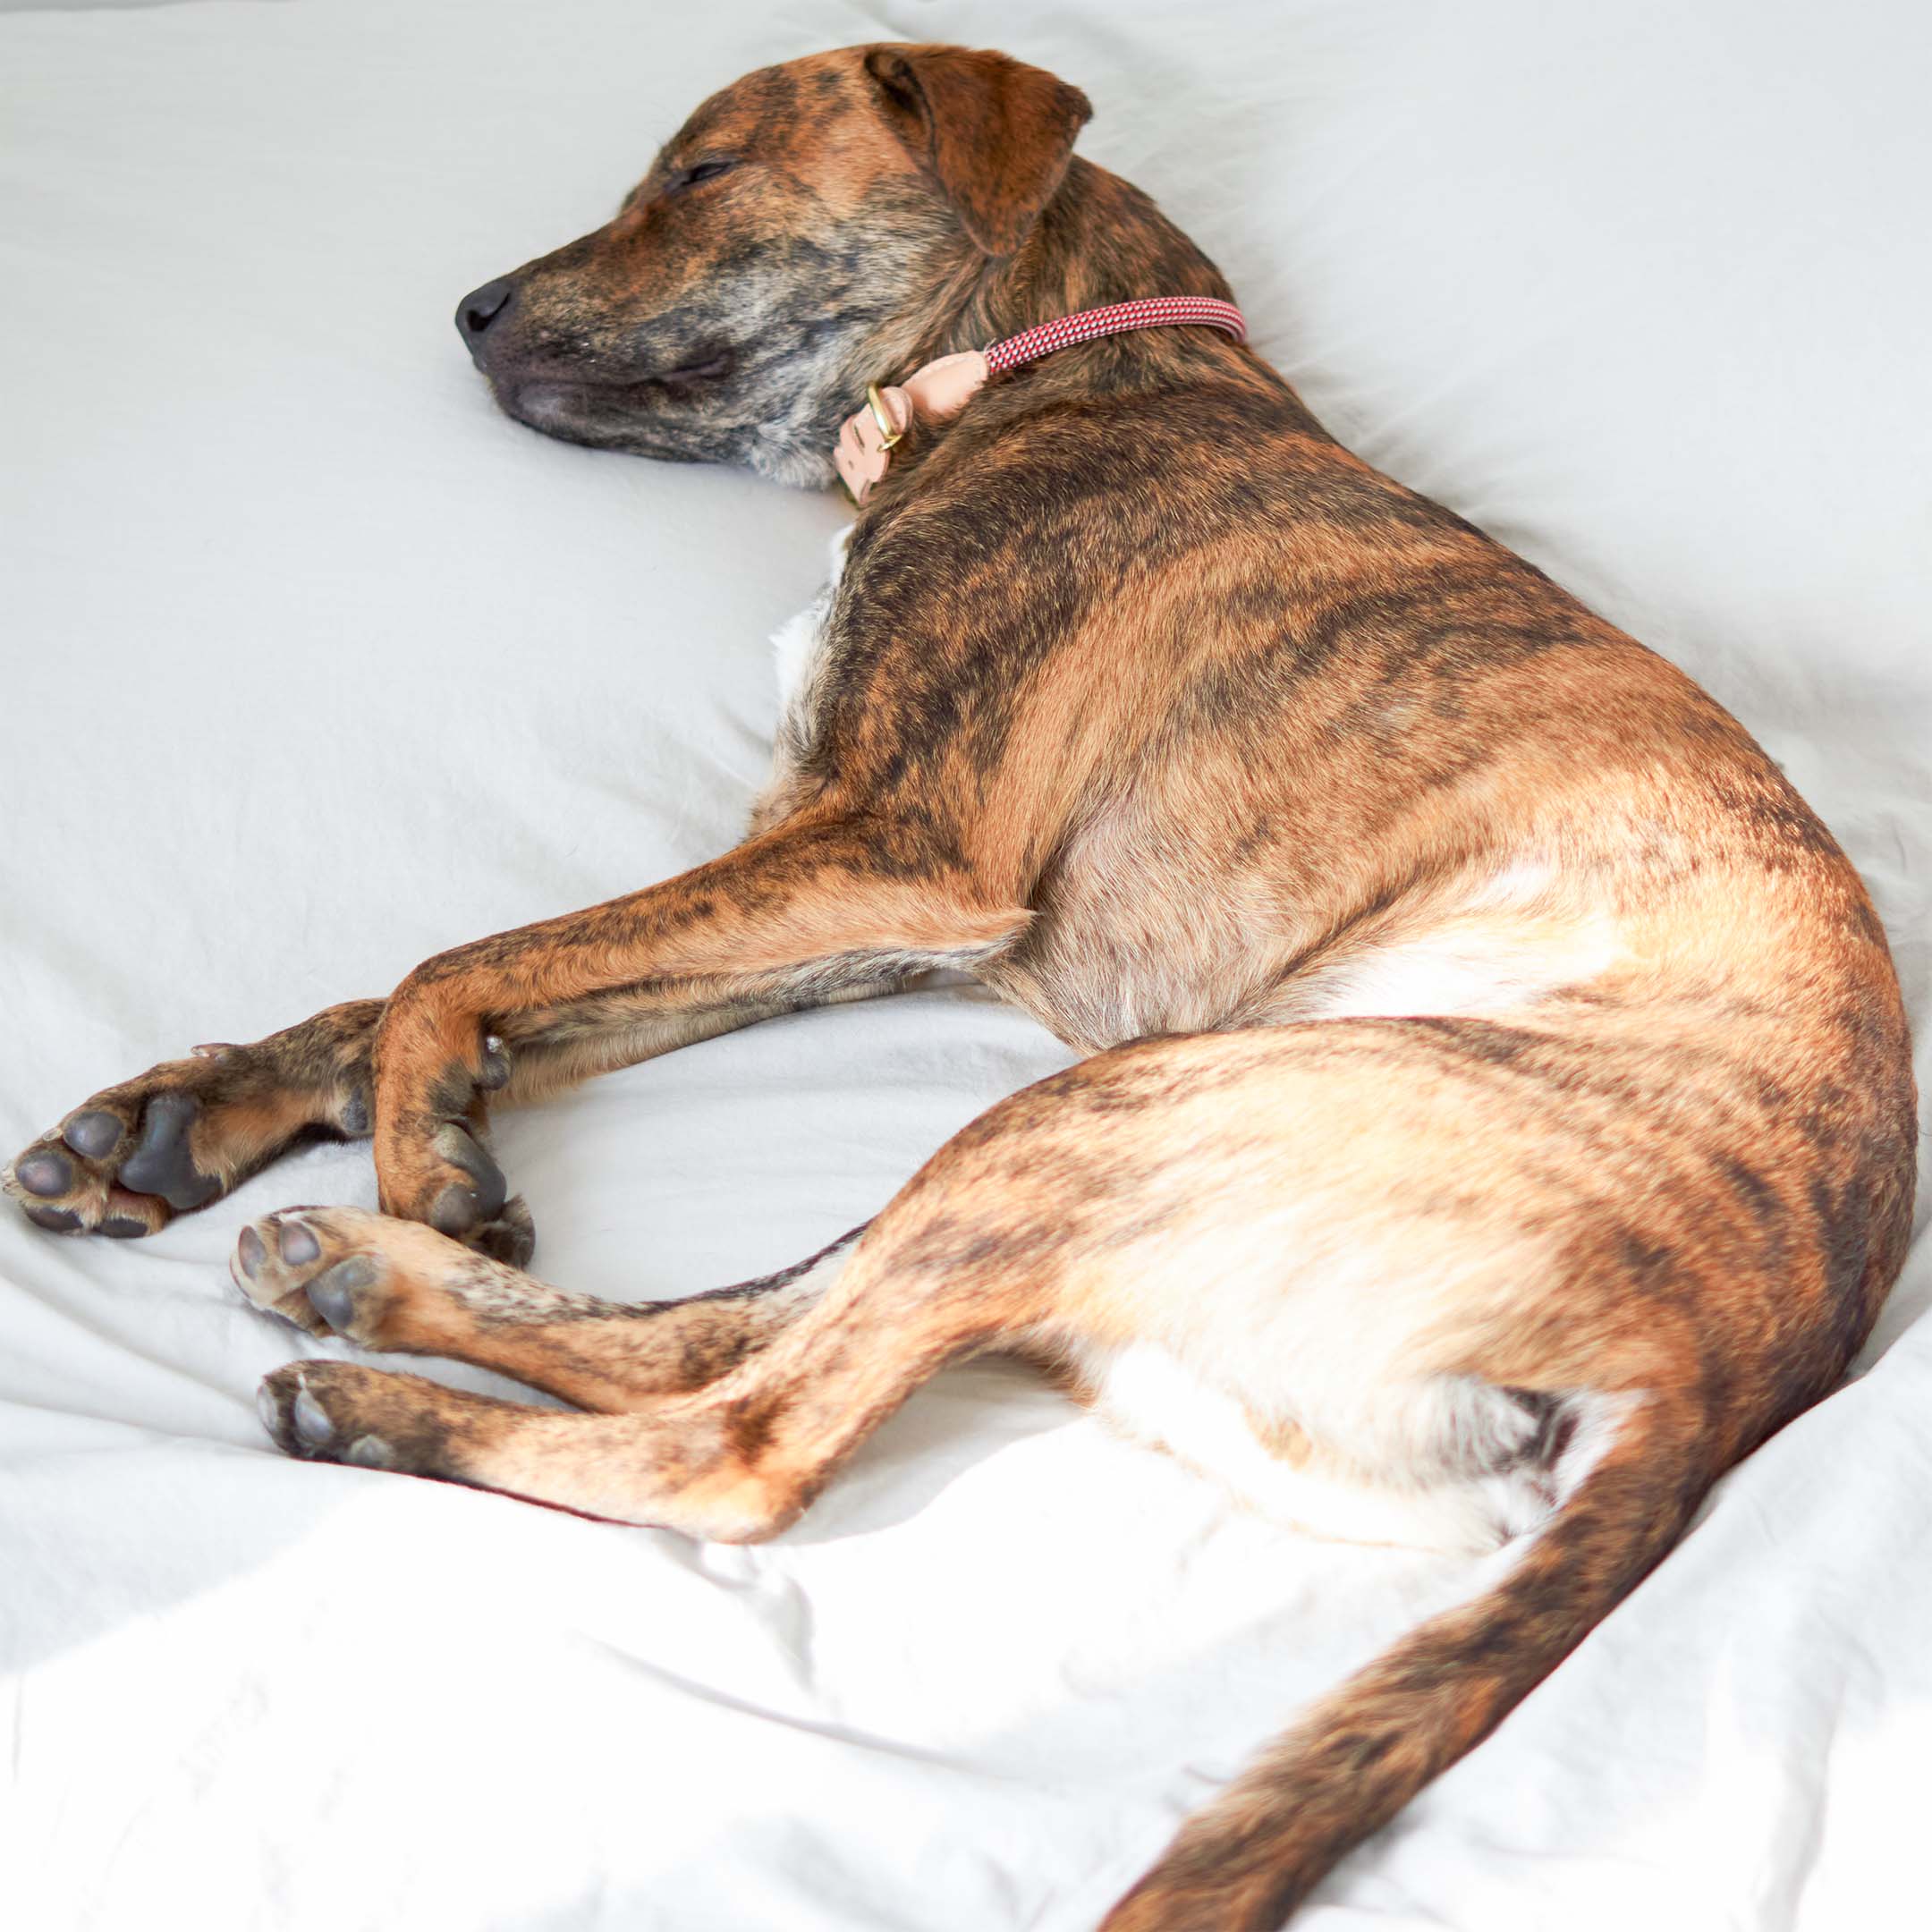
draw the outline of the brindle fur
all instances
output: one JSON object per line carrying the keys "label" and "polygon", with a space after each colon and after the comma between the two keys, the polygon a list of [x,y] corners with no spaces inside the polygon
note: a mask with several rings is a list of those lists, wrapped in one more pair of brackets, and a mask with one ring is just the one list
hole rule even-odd
{"label": "brindle fur", "polygon": [[[797,1517],[856,1443],[945,1360],[990,1347],[1025,1352],[1100,1400],[1148,1350],[1238,1407],[1283,1470],[1386,1501],[1521,1474],[1536,1514],[1504,1581],[1420,1629],[1317,1706],[1197,1819],[1106,1921],[1107,1932],[1263,1932],[1431,1775],[1479,1740],[1662,1557],[1715,1478],[1842,1376],[1902,1262],[1911,1199],[1915,1104],[1901,1002],[1881,928],[1845,856],[1744,731],[1695,685],[1471,527],[1342,450],[1258,356],[1208,330],[1165,329],[1091,343],[991,384],[949,425],[917,425],[858,521],[818,658],[744,844],[669,884],[457,949],[423,964],[394,993],[97,1095],[16,1163],[9,1186],[46,1224],[123,1233],[158,1228],[311,1131],[373,1131],[385,1217],[332,1208],[274,1217],[243,1233],[236,1278],[260,1304],[377,1347],[455,1355],[509,1371],[594,1413],[544,1412],[352,1364],[301,1363],[264,1385],[269,1426],[296,1453],[379,1464],[718,1538],[767,1537]],[[746,462],[791,481],[825,482],[835,429],[868,380],[1102,301],[1228,291],[1213,266],[1135,190],[1068,153],[1086,101],[1038,70],[960,49],[877,47],[754,73],[700,107],[607,227],[518,271],[473,349],[505,410],[554,436],[657,456]],[[529,1229],[482,1145],[488,1108],[800,1004],[870,996],[932,964],[964,967],[1093,1056],[997,1106],[942,1149],[840,1258],[781,1282],[638,1309],[547,1289],[517,1272]]]}

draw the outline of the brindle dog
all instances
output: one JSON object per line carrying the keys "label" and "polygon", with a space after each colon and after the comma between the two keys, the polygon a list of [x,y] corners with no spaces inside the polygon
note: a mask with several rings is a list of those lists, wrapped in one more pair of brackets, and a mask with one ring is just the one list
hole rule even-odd
{"label": "brindle dog", "polygon": [[[1489,1593],[1426,1623],[1317,1706],[1196,1819],[1106,1920],[1107,1932],[1262,1932],[1432,1775],[1481,1738],[1661,1559],[1717,1474],[1834,1385],[1870,1327],[1907,1241],[1916,1110],[1901,1001],[1880,924],[1847,859],[1745,731],[1691,682],[1465,522],[1340,449],[1262,360],[1209,329],[1166,328],[1076,347],[987,386],[948,424],[917,424],[861,515],[746,842],[670,883],[432,958],[388,996],[338,1007],[255,1045],[207,1049],[93,1097],[14,1164],[10,1186],[44,1227],[133,1235],[215,1199],[309,1133],[372,1134],[385,1216],[297,1209],[244,1230],[233,1266],[245,1293],[317,1333],[490,1365],[594,1413],[541,1411],[352,1364],[305,1362],[265,1383],[268,1426],[289,1451],[445,1478],[709,1538],[767,1538],[796,1519],[852,1447],[942,1364],[977,1350],[1021,1351],[1182,1455],[1216,1463],[1295,1521],[1371,1539],[1516,1544]],[[1140,193],[1069,152],[1089,104],[1055,78],[990,52],[876,46],[751,74],[699,108],[607,226],[473,293],[459,326],[504,410],[554,436],[658,457],[738,462],[812,484],[865,382],[1085,307],[1148,294],[1228,295],[1220,274]],[[969,970],[1093,1056],[999,1105],[944,1148],[859,1236],[765,1284],[641,1308],[556,1291],[522,1275],[530,1224],[484,1148],[487,1109],[797,1006],[875,993],[938,965]]]}

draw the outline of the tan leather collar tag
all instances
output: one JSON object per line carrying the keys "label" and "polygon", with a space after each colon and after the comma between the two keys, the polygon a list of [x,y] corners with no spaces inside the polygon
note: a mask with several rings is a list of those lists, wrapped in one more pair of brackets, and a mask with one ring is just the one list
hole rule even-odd
{"label": "tan leather collar tag", "polygon": [[915,420],[943,421],[956,414],[987,379],[988,367],[985,352],[974,350],[945,356],[921,367],[901,386],[871,386],[867,405],[844,421],[835,451],[835,462],[840,477],[856,504],[863,504],[871,487],[886,474],[891,450]]}

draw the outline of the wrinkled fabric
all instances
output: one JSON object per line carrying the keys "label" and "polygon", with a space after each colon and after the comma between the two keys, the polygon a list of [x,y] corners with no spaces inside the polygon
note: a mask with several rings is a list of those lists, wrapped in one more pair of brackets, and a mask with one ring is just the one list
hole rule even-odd
{"label": "wrinkled fabric", "polygon": [[[1371,0],[636,5],[635,0],[194,0],[152,10],[0,12],[0,479],[5,528],[0,655],[0,1140],[17,1148],[97,1088],[204,1039],[249,1039],[338,999],[379,993],[438,948],[642,885],[715,854],[741,827],[775,722],[767,633],[815,592],[837,498],[564,447],[496,415],[450,325],[462,292],[602,221],[694,103],[750,66],[895,36],[1001,45],[1084,86],[1097,109],[1081,150],[1143,185],[1224,267],[1260,348],[1368,460],[1458,509],[1697,675],[1758,733],[1864,869],[1922,1025],[1928,988],[1928,407],[1925,11],[1911,4]],[[704,1932],[1084,1932],[1194,1808],[1305,1699],[1479,1573],[1448,1559],[1320,1544],[1242,1515],[1171,1462],[1116,1440],[1012,1366],[948,1372],[883,1428],[798,1528],[762,1548],[708,1548],[455,1488],[276,1456],[255,1419],[256,1381],[308,1343],[240,1304],[224,1262],[244,1221],[294,1201],[374,1201],[365,1148],[307,1152],[147,1242],[60,1241],[0,1216],[0,1852],[7,1923],[24,1928],[490,1928]],[[1310,1931],[1626,1932],[1631,1926],[1821,1932],[1913,1923],[1932,1704],[1932,1270],[1921,1244],[1854,1379],[1726,1479],[1681,1550],[1483,1747],[1332,1877],[1299,1922]],[[1030,1021],[962,986],[785,1018],[614,1076],[499,1126],[498,1152],[536,1214],[541,1275],[611,1297],[667,1297],[786,1264],[869,1215],[962,1123],[1068,1056]]]}

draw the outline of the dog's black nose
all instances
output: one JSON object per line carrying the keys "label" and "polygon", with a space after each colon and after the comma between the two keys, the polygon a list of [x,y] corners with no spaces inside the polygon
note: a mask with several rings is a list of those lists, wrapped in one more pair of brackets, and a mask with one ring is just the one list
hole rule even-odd
{"label": "dog's black nose", "polygon": [[508,309],[514,293],[514,283],[505,276],[485,284],[464,297],[458,306],[455,320],[460,333],[474,354],[482,335]]}

